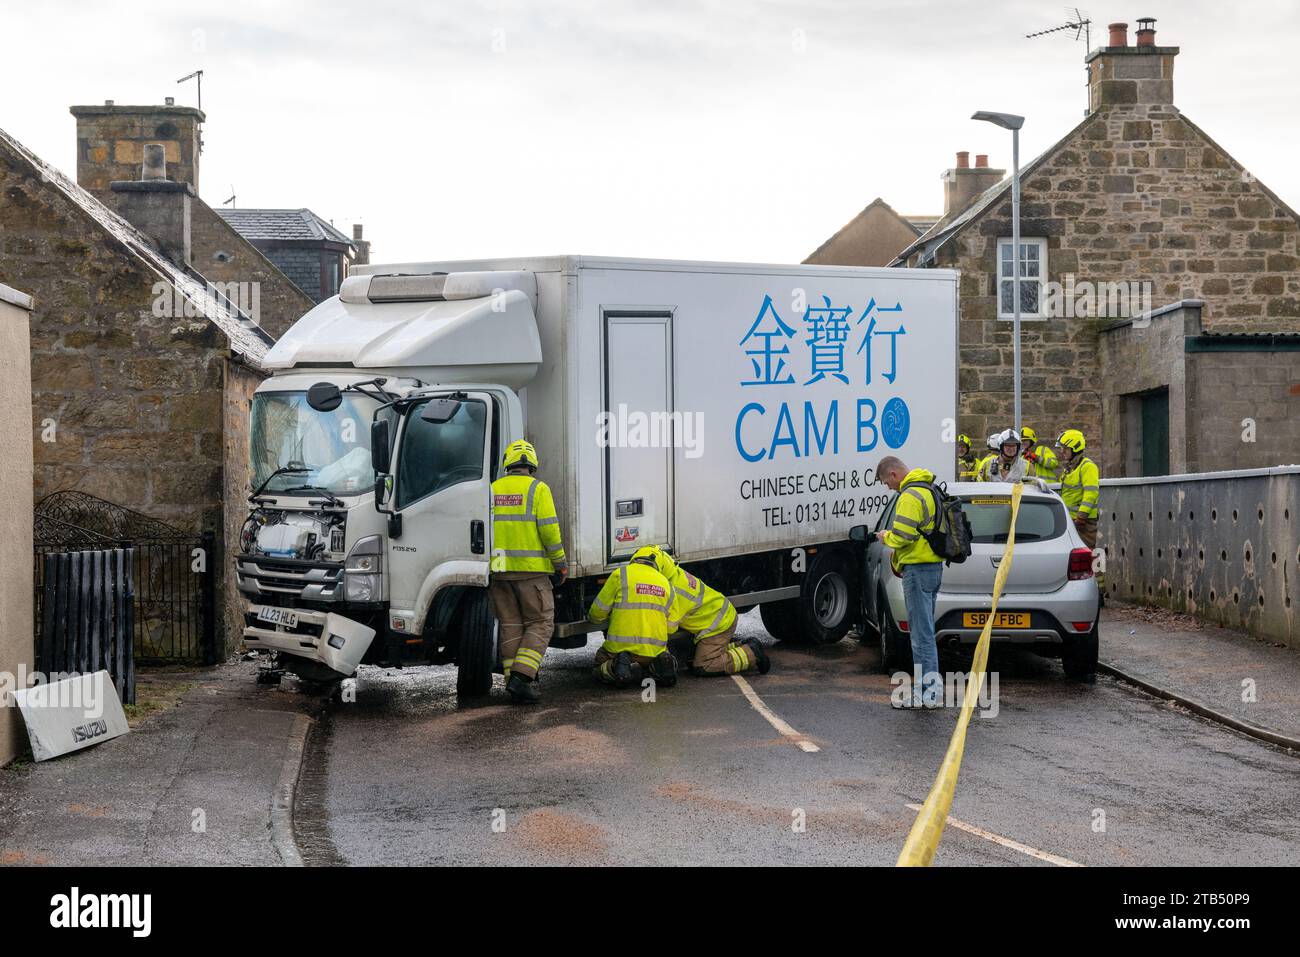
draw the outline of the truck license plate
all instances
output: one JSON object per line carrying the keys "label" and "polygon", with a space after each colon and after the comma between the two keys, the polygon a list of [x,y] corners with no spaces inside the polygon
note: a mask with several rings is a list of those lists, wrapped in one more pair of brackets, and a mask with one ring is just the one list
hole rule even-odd
{"label": "truck license plate", "polygon": [[280,625],[290,628],[296,628],[298,624],[298,616],[295,611],[274,607],[263,607],[258,610],[257,619],[261,622]]}
{"label": "truck license plate", "polygon": [[[1030,627],[1030,614],[1026,612],[997,612],[994,624],[994,628],[1025,629]],[[969,628],[982,628],[988,620],[989,612],[965,612],[963,616],[963,626]]]}

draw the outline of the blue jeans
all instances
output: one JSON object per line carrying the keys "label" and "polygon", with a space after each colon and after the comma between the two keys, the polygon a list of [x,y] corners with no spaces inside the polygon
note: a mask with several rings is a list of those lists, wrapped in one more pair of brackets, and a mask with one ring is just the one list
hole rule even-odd
{"label": "blue jeans", "polygon": [[[927,703],[941,702],[943,692],[942,678],[939,672],[934,616],[936,600],[942,577],[943,563],[933,562],[903,565],[903,589],[908,619],[913,659],[913,674],[922,678],[921,684]],[[913,686],[913,703],[922,703],[915,680]]]}

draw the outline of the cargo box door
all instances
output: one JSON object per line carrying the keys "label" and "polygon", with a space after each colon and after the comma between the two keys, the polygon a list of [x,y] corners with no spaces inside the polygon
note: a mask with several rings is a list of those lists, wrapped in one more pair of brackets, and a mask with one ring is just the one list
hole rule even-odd
{"label": "cargo box door", "polygon": [[606,504],[606,558],[610,563],[624,560],[640,547],[648,544],[673,545],[673,465],[676,423],[673,416],[672,351],[672,316],[670,311],[640,312],[607,310],[603,313],[605,337],[605,413],[600,437],[604,445]]}

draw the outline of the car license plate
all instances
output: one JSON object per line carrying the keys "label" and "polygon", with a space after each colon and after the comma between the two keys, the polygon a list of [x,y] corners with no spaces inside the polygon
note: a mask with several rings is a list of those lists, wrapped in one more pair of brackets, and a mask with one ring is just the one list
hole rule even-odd
{"label": "car license plate", "polygon": [[290,628],[296,628],[298,624],[298,616],[295,611],[274,607],[261,607],[257,613],[257,619],[261,622],[280,625]]}
{"label": "car license plate", "polygon": [[[1030,627],[1030,612],[997,612],[994,624],[994,628],[1026,629]],[[963,626],[969,628],[981,628],[988,622],[990,612],[964,612],[963,617]]]}

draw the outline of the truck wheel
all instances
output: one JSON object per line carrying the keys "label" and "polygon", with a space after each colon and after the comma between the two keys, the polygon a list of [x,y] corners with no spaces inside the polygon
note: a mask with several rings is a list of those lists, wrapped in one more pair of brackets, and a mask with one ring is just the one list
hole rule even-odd
{"label": "truck wheel", "polygon": [[780,601],[763,603],[759,606],[761,619],[766,630],[771,636],[779,641],[797,643],[803,640],[798,624],[800,599],[789,599]]}
{"label": "truck wheel", "polygon": [[480,697],[488,693],[492,685],[492,679],[496,664],[496,626],[486,590],[475,588],[467,591],[461,602],[455,625],[458,635],[456,661],[457,665],[457,691],[459,698]]}
{"label": "truck wheel", "polygon": [[1071,679],[1090,683],[1095,680],[1099,651],[1099,625],[1095,621],[1092,630],[1073,643],[1067,643],[1062,650],[1062,662],[1065,673]]}
{"label": "truck wheel", "polygon": [[807,593],[799,600],[801,614],[800,629],[805,641],[816,644],[830,644],[840,641],[852,626],[854,602],[852,598],[853,579],[848,562],[838,552],[829,552],[818,556],[809,572]]}
{"label": "truck wheel", "polygon": [[879,645],[881,658],[880,667],[884,674],[893,674],[899,671],[911,672],[913,666],[910,640],[895,624],[889,611],[883,592],[878,599],[878,606],[880,610]]}

